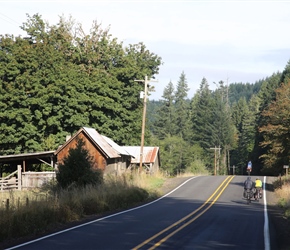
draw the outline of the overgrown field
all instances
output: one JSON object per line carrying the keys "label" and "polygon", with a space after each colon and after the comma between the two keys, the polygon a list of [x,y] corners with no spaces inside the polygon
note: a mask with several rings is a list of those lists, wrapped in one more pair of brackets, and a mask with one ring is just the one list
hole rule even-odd
{"label": "overgrown field", "polygon": [[120,209],[125,209],[154,199],[160,195],[155,190],[162,185],[165,179],[162,175],[154,176],[149,176],[145,174],[133,174],[117,177],[107,176],[103,184],[96,186],[87,186],[84,188],[74,188],[67,190],[56,190],[54,182],[41,189],[20,192],[18,191],[5,192],[0,193],[1,198],[0,217],[0,242],[20,238],[20,237],[38,235],[49,230],[53,229],[57,226],[83,219],[90,215],[96,215]]}

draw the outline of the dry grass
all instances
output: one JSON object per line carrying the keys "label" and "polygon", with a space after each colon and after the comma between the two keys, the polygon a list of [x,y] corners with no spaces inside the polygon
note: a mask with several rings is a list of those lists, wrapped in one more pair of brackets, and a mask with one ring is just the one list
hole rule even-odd
{"label": "dry grass", "polygon": [[45,192],[39,189],[33,189],[35,190],[13,191],[13,190],[6,192],[0,192],[0,199],[1,203],[0,206],[0,210],[5,209],[9,206],[10,209],[15,209],[20,207],[29,205],[30,202],[42,201],[46,201],[49,197],[49,196],[48,192]]}
{"label": "dry grass", "polygon": [[135,185],[146,190],[150,191],[155,190],[160,187],[161,187],[164,182],[166,178],[161,172],[159,172],[154,175],[148,175],[145,173],[137,174],[133,175],[132,182]]}
{"label": "dry grass", "polygon": [[0,227],[6,230],[0,230],[0,242],[17,238],[29,235],[36,235],[51,229],[58,225],[78,220],[92,214],[97,215],[105,212],[128,208],[147,201],[157,198],[159,194],[155,191],[164,183],[165,179],[162,174],[150,176],[143,174],[136,174],[124,175],[119,177],[107,176],[102,185],[96,186],[88,186],[84,188],[78,188],[67,190],[57,190],[53,184],[47,188],[27,191],[21,191],[0,192],[0,198],[1,202],[0,209]]}
{"label": "dry grass", "polygon": [[281,183],[277,189],[276,187],[275,192],[276,194],[279,198],[279,206],[281,206],[285,211],[285,215],[289,220],[290,218],[290,179],[285,177],[280,181]]}

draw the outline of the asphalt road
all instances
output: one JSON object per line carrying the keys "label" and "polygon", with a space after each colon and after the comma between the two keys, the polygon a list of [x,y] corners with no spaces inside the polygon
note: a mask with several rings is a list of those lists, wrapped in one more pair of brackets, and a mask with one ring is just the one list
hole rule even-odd
{"label": "asphalt road", "polygon": [[222,249],[275,250],[277,240],[272,232],[272,226],[268,222],[267,208],[266,204],[268,184],[265,189],[266,194],[265,198],[259,201],[253,201],[248,206],[242,195],[245,176],[200,176],[191,178],[170,193],[158,200],[140,207],[112,215],[69,229],[37,239],[8,249],[52,249],[56,250],[63,249],[119,249]]}

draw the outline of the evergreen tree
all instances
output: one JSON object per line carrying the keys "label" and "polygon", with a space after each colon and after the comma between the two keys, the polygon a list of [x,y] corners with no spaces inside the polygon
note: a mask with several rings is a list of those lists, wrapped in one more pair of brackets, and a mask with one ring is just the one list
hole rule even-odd
{"label": "evergreen tree", "polygon": [[237,171],[235,172],[242,174],[243,168],[245,166],[245,162],[247,162],[249,156],[248,154],[247,147],[245,147],[246,143],[244,141],[243,134],[243,130],[244,126],[243,121],[244,121],[246,116],[248,115],[249,111],[248,105],[245,97],[241,97],[239,101],[233,104],[232,109],[232,120],[236,128],[237,147],[232,149],[231,152],[231,161],[236,168],[237,166]]}
{"label": "evergreen tree", "polygon": [[213,171],[214,164],[212,154],[210,148],[217,146],[213,144],[214,142],[213,138],[214,130],[213,122],[214,118],[214,104],[211,90],[209,89],[209,85],[206,79],[204,77],[201,82],[200,87],[194,97],[191,103],[196,104],[192,106],[191,114],[192,122],[192,128],[193,134],[192,138],[191,145],[197,144],[206,152],[204,155],[204,162],[208,167],[209,171]]}
{"label": "evergreen tree", "polygon": [[228,154],[230,149],[234,146],[235,142],[234,140],[235,130],[231,117],[230,108],[228,104],[228,98],[227,94],[228,92],[227,88],[221,80],[219,83],[219,87],[213,94],[213,98],[214,104],[213,109],[214,113],[213,128],[214,133],[213,134],[213,144],[218,146],[221,153],[221,158],[218,157],[217,162],[217,172],[225,175],[228,171]]}
{"label": "evergreen tree", "polygon": [[260,90],[263,80],[262,80],[255,82],[255,84],[245,83],[233,83],[229,85],[229,103],[232,104],[235,102],[236,102],[241,98],[245,98],[247,102],[251,99],[252,95],[257,94]]}
{"label": "evergreen tree", "polygon": [[176,131],[176,135],[182,138],[186,141],[189,141],[190,137],[190,133],[189,112],[189,102],[187,99],[188,92],[189,90],[187,82],[185,73],[183,71],[180,76],[179,80],[177,84],[177,88],[175,94],[175,111],[176,117],[175,115],[176,120],[175,123]]}
{"label": "evergreen tree", "polygon": [[194,134],[192,145],[196,142],[204,149],[208,149],[214,145],[212,145],[213,125],[212,127],[213,121],[213,101],[210,88],[207,80],[203,78],[199,89],[196,94],[196,102],[195,109],[191,112],[195,114],[193,117],[192,123]]}
{"label": "evergreen tree", "polygon": [[61,188],[78,187],[83,187],[87,185],[97,185],[103,182],[102,171],[98,169],[93,171],[93,165],[92,158],[89,154],[88,150],[85,149],[84,145],[85,143],[81,138],[77,142],[76,147],[69,149],[68,156],[64,158],[63,163],[59,164],[58,169],[56,173],[56,177],[57,181]]}
{"label": "evergreen tree", "polygon": [[163,93],[160,107],[156,111],[157,114],[156,117],[153,128],[153,132],[158,138],[158,139],[162,140],[169,136],[170,137],[174,135],[176,130],[175,122],[176,120],[175,106],[174,97],[175,99],[174,92],[174,86],[172,82],[170,81],[163,91]]}
{"label": "evergreen tree", "polygon": [[256,103],[256,96],[253,96],[249,102],[247,111],[244,115],[242,122],[242,131],[241,135],[240,142],[241,151],[244,151],[245,153],[243,160],[244,160],[244,168],[246,168],[246,164],[250,159],[254,164],[253,168],[253,173],[257,172],[257,164],[255,164],[256,163],[251,157],[252,152],[254,148],[255,139],[257,126],[256,125],[256,120],[257,114],[259,107],[259,103]]}
{"label": "evergreen tree", "polygon": [[[261,88],[258,94],[256,95],[259,97],[260,101],[260,112],[267,108],[270,104],[276,97],[274,96],[276,95],[275,91],[280,85],[280,79],[282,78],[282,74],[280,73],[276,73],[271,76],[265,79],[262,83]],[[261,119],[258,124],[263,123],[263,122]]]}
{"label": "evergreen tree", "polygon": [[286,65],[284,70],[283,71],[281,75],[280,82],[281,83],[283,83],[287,84],[289,82],[290,78],[290,60],[289,60]]}
{"label": "evergreen tree", "polygon": [[186,169],[189,169],[191,165],[195,158],[199,160],[199,152],[194,152],[192,147],[190,146],[188,142],[184,141],[181,137],[175,136],[169,136],[164,139],[165,140],[160,141],[160,148],[162,163],[162,170],[168,174],[170,175],[174,175],[182,173],[184,173]]}

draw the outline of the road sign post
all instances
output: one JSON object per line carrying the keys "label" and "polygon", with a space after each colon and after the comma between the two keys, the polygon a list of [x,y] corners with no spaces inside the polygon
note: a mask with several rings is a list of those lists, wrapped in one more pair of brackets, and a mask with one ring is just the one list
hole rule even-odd
{"label": "road sign post", "polygon": [[285,172],[286,176],[287,177],[288,177],[288,173],[289,165],[284,165],[283,168],[285,169],[286,173]]}

